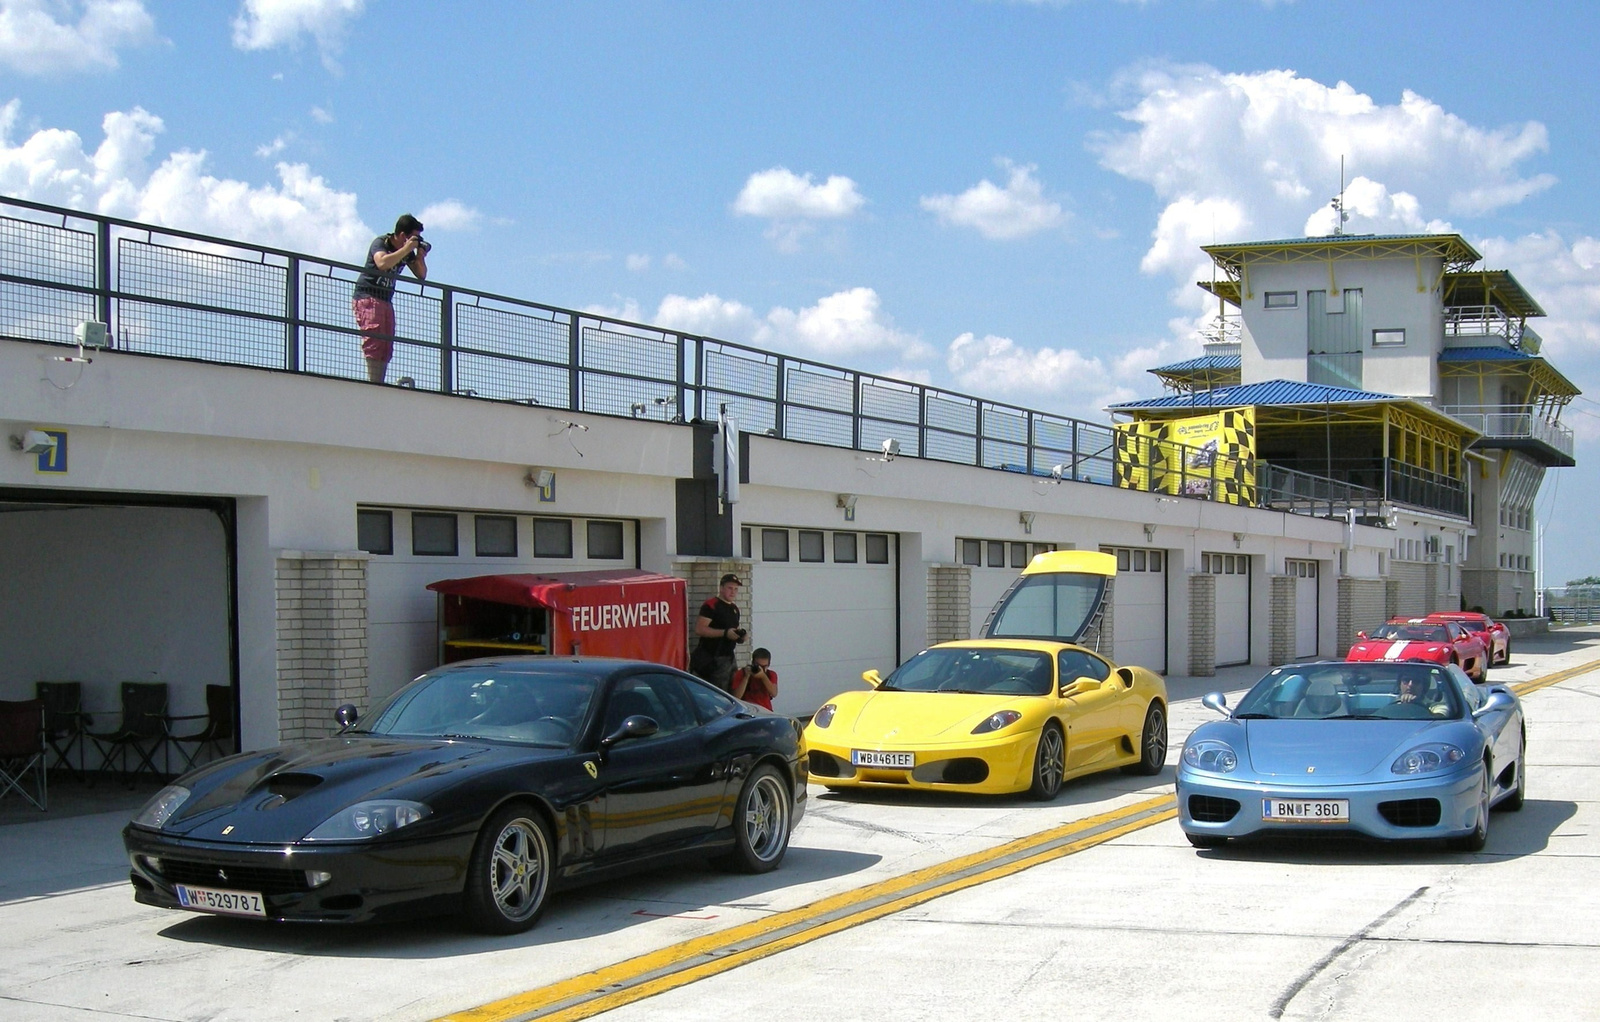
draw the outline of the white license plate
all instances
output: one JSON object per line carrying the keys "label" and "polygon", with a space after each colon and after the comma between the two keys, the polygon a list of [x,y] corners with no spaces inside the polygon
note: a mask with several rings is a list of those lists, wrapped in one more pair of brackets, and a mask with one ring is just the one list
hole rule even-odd
{"label": "white license plate", "polygon": [[865,750],[852,750],[851,757],[852,764],[859,767],[870,767],[900,769],[912,769],[915,765],[915,755],[910,752],[888,752]]}
{"label": "white license plate", "polygon": [[252,892],[243,892],[194,887],[180,884],[174,886],[181,906],[192,910],[234,915],[262,917],[266,915],[261,894]]}
{"label": "white license plate", "polygon": [[1347,800],[1293,800],[1268,798],[1263,800],[1262,817],[1264,821],[1304,823],[1347,823],[1349,819],[1349,804]]}

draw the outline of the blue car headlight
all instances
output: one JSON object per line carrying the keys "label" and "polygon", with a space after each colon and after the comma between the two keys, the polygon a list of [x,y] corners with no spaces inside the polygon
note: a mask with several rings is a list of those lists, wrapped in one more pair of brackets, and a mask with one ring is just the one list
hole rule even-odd
{"label": "blue car headlight", "polygon": [[1011,710],[1002,710],[992,714],[974,727],[970,733],[975,735],[988,733],[1002,729],[1020,720],[1022,715],[1019,711]]}
{"label": "blue car headlight", "polygon": [[155,829],[160,829],[191,795],[191,791],[183,786],[172,785],[163,788],[150,800],[132,820],[133,825]]}
{"label": "blue car headlight", "polygon": [[827,728],[831,724],[838,707],[834,704],[830,703],[822,706],[812,717],[812,724],[821,729]]}
{"label": "blue car headlight", "polygon": [[1237,767],[1238,758],[1232,747],[1226,743],[1218,740],[1203,740],[1185,745],[1182,758],[1186,764],[1196,769],[1210,772],[1225,773],[1231,772]]}
{"label": "blue car headlight", "polygon": [[431,814],[431,810],[427,805],[413,801],[380,799],[360,802],[344,809],[312,830],[306,837],[306,841],[347,841],[368,839],[387,834],[419,821]]}
{"label": "blue car headlight", "polygon": [[1428,743],[1409,750],[1397,758],[1391,766],[1391,771],[1396,774],[1409,775],[1428,773],[1449,768],[1462,761],[1465,756],[1464,751],[1456,746],[1445,743]]}

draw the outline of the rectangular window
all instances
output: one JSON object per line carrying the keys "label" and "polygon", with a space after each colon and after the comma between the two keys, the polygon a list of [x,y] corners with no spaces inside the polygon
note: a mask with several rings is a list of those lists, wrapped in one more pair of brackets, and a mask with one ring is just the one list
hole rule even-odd
{"label": "rectangular window", "polygon": [[415,512],[411,516],[413,554],[421,556],[458,556],[457,518],[456,514]]}
{"label": "rectangular window", "polygon": [[1142,572],[1146,571],[1147,565],[1147,551],[1143,550],[1135,550],[1132,552],[1133,562],[1133,566],[1132,570],[1136,572]]}
{"label": "rectangular window", "polygon": [[1149,570],[1152,572],[1162,572],[1163,556],[1162,551],[1151,551],[1149,554]]}
{"label": "rectangular window", "polygon": [[964,539],[959,541],[961,549],[961,564],[977,566],[982,564],[982,541],[973,539]]}
{"label": "rectangular window", "polygon": [[1006,543],[998,541],[988,541],[987,546],[987,565],[993,567],[1006,567]]}
{"label": "rectangular window", "polygon": [[889,536],[885,534],[867,534],[865,540],[865,558],[867,564],[889,564]]}
{"label": "rectangular window", "polygon": [[514,557],[517,553],[517,521],[516,517],[475,515],[475,552],[478,557]]}
{"label": "rectangular window", "polygon": [[535,557],[568,558],[573,557],[573,533],[571,519],[533,519],[534,539],[534,553]]}
{"label": "rectangular window", "polygon": [[752,556],[752,530],[748,527],[741,527],[741,556],[748,561]]}
{"label": "rectangular window", "polygon": [[1117,568],[1119,572],[1126,572],[1131,570],[1131,550],[1120,548],[1116,550]]}
{"label": "rectangular window", "polygon": [[393,546],[393,513],[385,510],[358,510],[358,546],[362,551],[379,555],[392,555],[394,551]]}
{"label": "rectangular window", "polygon": [[1014,543],[1010,545],[1010,567],[1020,569],[1026,567],[1028,560],[1028,545],[1025,543]]}
{"label": "rectangular window", "polygon": [[624,555],[624,536],[623,523],[614,521],[591,521],[587,522],[587,554],[590,559],[602,560],[607,559],[622,559]]}
{"label": "rectangular window", "polygon": [[1292,309],[1298,307],[1298,292],[1266,292],[1264,296],[1263,308],[1272,309]]}
{"label": "rectangular window", "polygon": [[823,562],[825,558],[825,535],[822,531],[800,530],[798,534],[799,552],[799,561],[804,562]]}
{"label": "rectangular window", "polygon": [[1405,329],[1373,329],[1372,334],[1372,343],[1373,347],[1386,346],[1403,346],[1405,342]]}
{"label": "rectangular window", "polygon": [[789,532],[785,529],[762,529],[762,561],[785,562],[790,561],[789,544]]}
{"label": "rectangular window", "polygon": [[1031,549],[1033,556],[1037,556],[1042,553],[1053,552],[1057,547],[1053,544],[1033,544]]}
{"label": "rectangular window", "polygon": [[834,536],[834,546],[833,559],[835,563],[857,563],[857,534],[847,532],[836,532]]}

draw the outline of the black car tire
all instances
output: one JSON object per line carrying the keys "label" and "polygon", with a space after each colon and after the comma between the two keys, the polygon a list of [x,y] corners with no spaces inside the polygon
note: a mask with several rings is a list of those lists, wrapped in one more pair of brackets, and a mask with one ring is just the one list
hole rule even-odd
{"label": "black car tire", "polygon": [[1504,649],[1502,663],[1504,665],[1509,665],[1511,661],[1511,642],[1508,640]]}
{"label": "black car tire", "polygon": [[1478,659],[1479,670],[1475,682],[1479,685],[1484,685],[1488,684],[1489,669],[1489,662],[1493,657],[1486,656]]}
{"label": "black car tire", "polygon": [[535,924],[547,901],[554,862],[549,827],[535,810],[525,804],[510,804],[493,814],[480,832],[470,860],[463,898],[466,920],[478,931],[499,935],[523,932]]}
{"label": "black car tire", "polygon": [[789,786],[778,770],[768,763],[755,768],[747,779],[735,806],[733,825],[735,843],[732,851],[716,860],[717,864],[743,873],[760,874],[776,869],[786,854],[791,829],[792,805]]}
{"label": "black car tire", "polygon": [[1185,837],[1192,846],[1198,849],[1213,849],[1221,847],[1226,843],[1227,838],[1219,835],[1197,834],[1185,832]]}
{"label": "black car tire", "polygon": [[1517,777],[1515,786],[1511,793],[1505,796],[1499,804],[1499,808],[1509,811],[1518,811],[1522,809],[1526,800],[1526,772],[1527,768],[1526,739],[1524,730],[1522,738],[1522,749],[1516,764]]}
{"label": "black car tire", "polygon": [[1488,765],[1484,764],[1481,773],[1480,804],[1477,823],[1473,831],[1452,841],[1452,846],[1455,850],[1469,852],[1479,852],[1485,847],[1488,834],[1490,814],[1490,801],[1489,796],[1492,781]]}
{"label": "black car tire", "polygon": [[1164,769],[1168,748],[1168,731],[1165,713],[1160,703],[1152,701],[1147,711],[1141,737],[1139,762],[1124,767],[1125,772],[1147,776],[1157,775]]}
{"label": "black car tire", "polygon": [[1032,798],[1042,801],[1054,801],[1060,790],[1065,770],[1066,746],[1063,734],[1058,724],[1052,720],[1044,726],[1037,746],[1031,786],[1028,793]]}

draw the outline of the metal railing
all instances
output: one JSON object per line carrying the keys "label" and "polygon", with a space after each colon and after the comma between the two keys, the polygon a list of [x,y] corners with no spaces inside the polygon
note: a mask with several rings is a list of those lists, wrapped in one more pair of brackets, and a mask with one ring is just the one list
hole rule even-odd
{"label": "metal railing", "polygon": [[1569,457],[1573,457],[1574,443],[1572,430],[1558,422],[1551,421],[1523,407],[1499,405],[1448,405],[1441,408],[1443,412],[1464,423],[1483,435],[1486,440],[1530,440],[1540,442]]}
{"label": "metal railing", "polygon": [[1468,338],[1477,336],[1503,338],[1515,348],[1537,355],[1541,346],[1541,337],[1518,318],[1511,317],[1498,307],[1492,306],[1451,306],[1444,309],[1444,333],[1446,337]]}
{"label": "metal railing", "polygon": [[[1360,488],[1331,483],[1320,492],[1307,474],[1276,471],[1260,486],[1254,459],[1204,458],[1205,451],[1143,437],[1119,453],[1117,432],[1110,424],[1071,418],[713,338],[456,286],[401,277],[394,294],[396,333],[390,378],[417,389],[564,411],[675,422],[713,420],[725,405],[747,432],[856,450],[877,451],[892,438],[901,455],[1060,479],[1308,513],[1370,504]],[[0,339],[75,345],[75,330],[84,320],[106,323],[112,348],[133,354],[185,359],[364,381],[366,372],[350,304],[360,265],[0,196]],[[1167,470],[1129,471],[1128,457]]]}
{"label": "metal railing", "polygon": [[1300,514],[1334,518],[1342,517],[1351,509],[1367,519],[1380,518],[1385,514],[1383,494],[1377,490],[1260,462],[1259,478],[1261,506]]}

